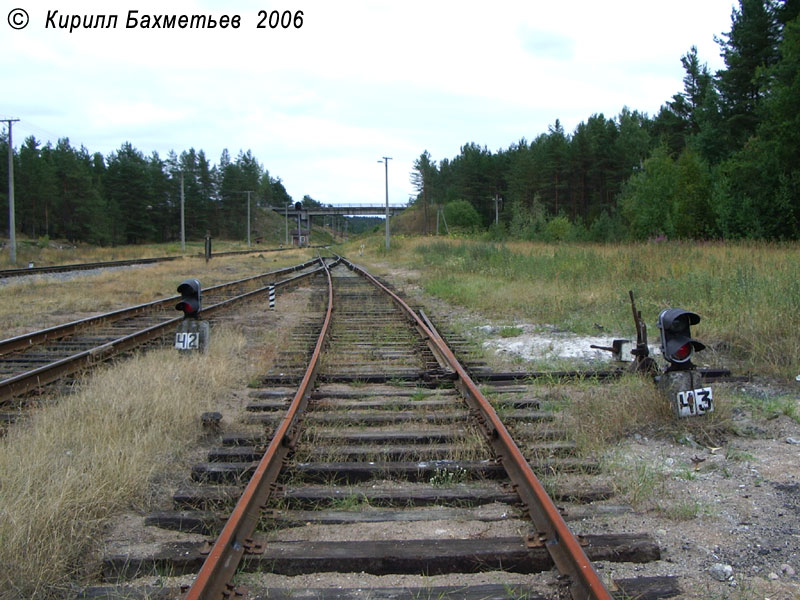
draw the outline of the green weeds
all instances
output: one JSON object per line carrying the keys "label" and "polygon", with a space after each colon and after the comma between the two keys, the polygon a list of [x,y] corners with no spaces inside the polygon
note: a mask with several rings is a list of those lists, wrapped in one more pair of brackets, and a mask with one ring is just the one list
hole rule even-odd
{"label": "green weeds", "polygon": [[519,327],[504,327],[498,332],[501,338],[505,338],[516,337],[523,333],[523,329]]}
{"label": "green weeds", "polygon": [[369,500],[365,494],[354,493],[350,495],[342,498],[335,498],[331,503],[331,509],[336,510],[356,512],[371,507]]}
{"label": "green weeds", "polygon": [[539,323],[550,323],[583,335],[597,332],[593,324],[600,323],[608,331],[626,332],[632,329],[627,290],[636,290],[638,307],[652,329],[659,311],[668,306],[686,306],[704,317],[695,334],[711,347],[703,356],[712,358],[715,351],[724,353],[726,360],[745,368],[772,374],[795,377],[800,358],[800,340],[792,333],[800,329],[800,258],[797,246],[760,243],[690,244],[680,243],[612,245],[519,243],[501,244],[462,240],[420,243],[413,252],[422,259],[424,269],[421,281],[427,293],[495,318],[521,318]]}
{"label": "green weeds", "polygon": [[751,462],[755,460],[755,456],[748,452],[738,449],[739,448],[728,446],[725,451],[725,458],[728,460],[738,462]]}
{"label": "green weeds", "polygon": [[677,521],[687,521],[706,516],[713,516],[714,512],[710,506],[704,504],[698,500],[693,498],[684,498],[675,501],[665,506],[660,504],[657,510],[666,518]]}
{"label": "green weeds", "polygon": [[432,394],[423,389],[416,389],[411,396],[411,400],[416,402],[421,401],[431,396]]}
{"label": "green weeds", "polygon": [[748,395],[742,397],[743,404],[752,411],[755,416],[767,419],[774,419],[785,415],[800,424],[800,408],[798,399],[790,396],[781,396],[757,397]]}
{"label": "green weeds", "polygon": [[665,485],[668,475],[662,467],[649,461],[639,459],[632,461],[625,460],[617,455],[607,458],[603,470],[613,475],[617,494],[625,499],[637,508],[651,504],[665,492]]}

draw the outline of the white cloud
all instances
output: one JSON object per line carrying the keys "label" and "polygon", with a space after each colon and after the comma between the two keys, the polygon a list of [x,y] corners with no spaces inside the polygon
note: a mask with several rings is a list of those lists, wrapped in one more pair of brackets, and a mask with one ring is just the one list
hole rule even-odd
{"label": "white cloud", "polygon": [[[391,202],[405,202],[412,191],[407,178],[416,157],[427,148],[436,160],[453,157],[470,140],[494,150],[542,133],[559,117],[568,132],[595,112],[613,117],[625,106],[651,113],[682,88],[680,58],[693,44],[714,71],[722,66],[713,37],[729,29],[732,0],[674,0],[668,4],[625,0],[576,0],[561,2],[411,0],[406,2],[305,0],[289,8],[305,12],[301,30],[256,29],[258,14],[267,4],[254,0],[221,4],[209,1],[139,2],[131,6],[84,0],[64,0],[55,5],[60,14],[120,14],[118,29],[68,32],[43,28],[47,5],[30,3],[31,23],[24,31],[3,30],[0,40],[0,76],[8,93],[0,102],[0,114],[21,118],[19,130],[43,138],[65,137],[107,155],[127,140],[144,153],[203,149],[215,163],[224,147],[234,154],[249,148],[273,176],[281,177],[290,193],[298,199],[305,193],[326,201],[383,202],[383,168],[374,161],[388,153]],[[241,29],[206,31],[125,31],[125,14],[130,7],[141,14],[184,13],[240,14]],[[0,0],[1,17],[20,2]]]}

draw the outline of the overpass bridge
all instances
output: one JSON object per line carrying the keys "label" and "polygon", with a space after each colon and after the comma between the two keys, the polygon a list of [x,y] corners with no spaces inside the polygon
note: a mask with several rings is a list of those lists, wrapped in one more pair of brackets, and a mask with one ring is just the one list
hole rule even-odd
{"label": "overpass bridge", "polygon": [[[268,208],[288,217],[297,217],[298,213],[305,221],[308,217],[328,215],[335,215],[364,216],[368,215],[385,216],[386,212],[386,205],[351,205],[312,207],[304,207],[299,211],[295,211],[294,204],[287,207],[268,206]],[[404,205],[389,205],[389,216],[397,215],[408,206]]]}

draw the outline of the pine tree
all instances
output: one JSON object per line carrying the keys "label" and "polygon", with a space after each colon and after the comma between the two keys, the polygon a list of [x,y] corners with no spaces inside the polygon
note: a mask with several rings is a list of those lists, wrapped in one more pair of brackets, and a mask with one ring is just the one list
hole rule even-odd
{"label": "pine tree", "polygon": [[731,30],[721,38],[717,38],[727,68],[716,73],[719,87],[728,143],[731,151],[738,150],[754,134],[758,124],[758,110],[765,93],[765,70],[775,65],[778,60],[779,27],[777,5],[770,0],[739,0],[740,7],[732,12]]}
{"label": "pine tree", "polygon": [[429,153],[426,149],[414,163],[414,169],[410,176],[410,180],[417,194],[417,200],[422,204],[424,219],[424,234],[432,233],[429,226],[429,206],[434,201],[433,194],[433,190],[437,173],[435,161],[432,161]]}
{"label": "pine tree", "polygon": [[109,156],[104,185],[108,199],[118,206],[121,223],[121,236],[125,243],[141,243],[155,239],[156,230],[151,212],[155,203],[148,168],[148,163],[144,156],[127,141],[114,153]]}

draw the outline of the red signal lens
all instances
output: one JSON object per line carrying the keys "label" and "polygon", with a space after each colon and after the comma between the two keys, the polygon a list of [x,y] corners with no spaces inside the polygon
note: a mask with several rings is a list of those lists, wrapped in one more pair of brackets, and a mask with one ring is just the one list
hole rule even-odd
{"label": "red signal lens", "polygon": [[676,350],[673,355],[674,359],[678,361],[682,361],[687,359],[691,356],[692,352],[692,346],[690,343],[686,343]]}
{"label": "red signal lens", "polygon": [[181,302],[177,304],[176,309],[182,311],[186,314],[191,314],[196,312],[196,307],[194,303],[190,302]]}

